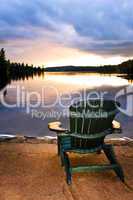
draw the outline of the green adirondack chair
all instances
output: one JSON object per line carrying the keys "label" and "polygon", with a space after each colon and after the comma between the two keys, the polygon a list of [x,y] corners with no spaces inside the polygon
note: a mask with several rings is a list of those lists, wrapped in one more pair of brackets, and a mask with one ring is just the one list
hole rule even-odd
{"label": "green adirondack chair", "polygon": [[[117,101],[117,103],[111,100],[91,100],[87,101],[84,101],[76,103],[70,106],[70,130],[65,129],[60,127],[61,123],[59,122],[51,122],[48,126],[51,131],[55,131],[57,133],[58,143],[58,154],[61,158],[62,165],[65,166],[67,184],[71,184],[72,178],[72,173],[79,172],[110,170],[114,170],[115,172],[122,182],[124,182],[124,174],[122,168],[116,159],[112,144],[105,144],[104,139],[106,135],[114,133],[114,132],[117,127],[120,131],[119,123],[114,121],[113,122],[114,118],[118,112],[117,105],[121,106]],[[80,166],[72,167],[70,161],[69,156],[69,152],[72,152],[82,154],[94,153],[95,152],[99,153],[103,150],[109,161],[109,164],[99,165]]]}

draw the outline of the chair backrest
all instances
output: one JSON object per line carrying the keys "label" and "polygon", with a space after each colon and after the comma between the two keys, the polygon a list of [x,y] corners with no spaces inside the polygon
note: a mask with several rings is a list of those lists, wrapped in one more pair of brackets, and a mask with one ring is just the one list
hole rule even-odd
{"label": "chair backrest", "polygon": [[86,139],[91,141],[93,140],[96,144],[96,140],[98,145],[98,139],[100,142],[104,139],[105,135],[105,131],[106,131],[112,127],[112,122],[114,118],[118,111],[117,109],[117,105],[119,105],[119,103],[112,100],[106,100],[100,99],[96,100],[92,99],[87,101],[81,101],[70,106],[70,131],[75,140],[79,138],[80,139],[80,148],[82,146],[81,143],[83,143],[81,140],[82,140]]}

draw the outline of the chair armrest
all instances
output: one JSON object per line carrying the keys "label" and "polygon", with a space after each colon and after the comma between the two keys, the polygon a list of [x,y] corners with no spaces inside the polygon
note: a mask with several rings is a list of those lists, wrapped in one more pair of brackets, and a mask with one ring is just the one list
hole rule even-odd
{"label": "chair armrest", "polygon": [[113,119],[112,125],[113,133],[117,133],[115,134],[119,133],[122,133],[121,125],[118,121],[114,120]]}
{"label": "chair armrest", "polygon": [[69,130],[61,127],[61,122],[57,121],[56,122],[52,122],[48,123],[48,126],[49,130],[53,131],[57,133],[64,133],[68,131]]}

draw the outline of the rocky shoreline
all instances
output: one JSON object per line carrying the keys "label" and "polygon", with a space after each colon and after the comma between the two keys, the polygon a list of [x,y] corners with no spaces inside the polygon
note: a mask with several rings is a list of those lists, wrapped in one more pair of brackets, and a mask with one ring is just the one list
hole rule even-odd
{"label": "rocky shoreline", "polygon": [[[4,142],[11,143],[28,143],[39,144],[43,143],[52,144],[56,144],[57,142],[57,137],[52,137],[48,136],[40,137],[24,136],[16,135],[10,135],[2,134],[4,135],[0,135],[0,143]],[[111,138],[105,139],[105,141],[106,143],[110,143],[116,146],[133,146],[133,139],[127,137],[124,137],[120,138]]]}

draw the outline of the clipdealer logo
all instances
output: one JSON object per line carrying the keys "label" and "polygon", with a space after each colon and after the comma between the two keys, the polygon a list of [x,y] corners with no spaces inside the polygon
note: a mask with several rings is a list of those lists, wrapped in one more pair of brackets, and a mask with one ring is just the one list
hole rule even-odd
{"label": "clipdealer logo", "polygon": [[132,87],[131,85],[121,90],[117,93],[115,97],[115,101],[116,101],[120,100],[118,99],[122,97],[125,98],[126,102],[126,107],[124,108],[120,107],[117,105],[116,105],[120,112],[121,112],[128,116],[133,117],[133,85]]}

